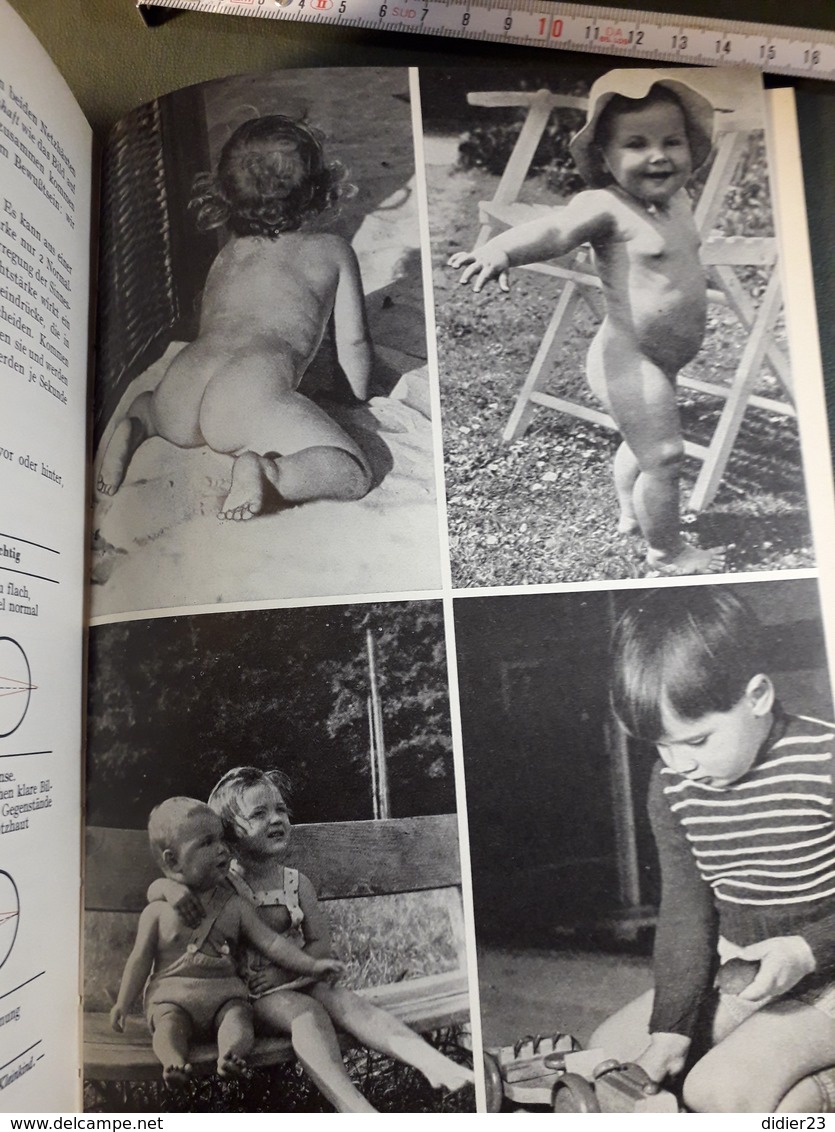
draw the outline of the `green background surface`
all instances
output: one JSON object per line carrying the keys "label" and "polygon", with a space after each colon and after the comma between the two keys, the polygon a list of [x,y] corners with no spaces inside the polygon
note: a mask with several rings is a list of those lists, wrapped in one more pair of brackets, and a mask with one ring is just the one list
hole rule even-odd
{"label": "green background surface", "polygon": [[[409,65],[478,65],[495,60],[541,60],[546,52],[540,48],[524,48],[423,35],[371,32],[265,19],[176,12],[156,27],[147,27],[132,0],[9,0],[34,31],[61,70],[99,137],[127,110],[158,95],[195,82],[236,73],[291,67]],[[794,85],[797,90],[812,249],[831,433],[835,433],[835,238],[831,229],[835,215],[835,83],[774,77],[768,83]],[[781,0],[680,0],[671,9],[682,14],[835,30],[834,0],[800,0],[790,5]],[[663,12],[670,9],[668,2],[610,3],[604,6]],[[569,53],[551,51],[554,62]]]}

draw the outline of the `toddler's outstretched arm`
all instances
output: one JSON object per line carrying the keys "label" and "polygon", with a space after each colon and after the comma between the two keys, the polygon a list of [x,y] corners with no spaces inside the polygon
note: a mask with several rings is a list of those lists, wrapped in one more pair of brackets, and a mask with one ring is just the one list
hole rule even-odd
{"label": "toddler's outstretched arm", "polygon": [[125,966],[116,1002],[110,1013],[111,1027],[118,1032],[123,1032],[126,1018],[131,1006],[142,990],[151,972],[158,947],[158,933],[159,909],[149,904],[143,911],[140,917],[135,944]]}
{"label": "toddler's outstretched arm", "polygon": [[334,304],[335,341],[338,360],[355,396],[360,400],[367,400],[373,355],[373,348],[368,327],[364,295],[358,261],[353,249],[344,241],[340,240],[339,277]]}
{"label": "toddler's outstretched arm", "polygon": [[509,290],[507,274],[510,267],[546,260],[564,255],[583,244],[603,239],[614,223],[609,194],[601,190],[581,192],[566,206],[553,209],[545,216],[510,229],[470,252],[455,253],[447,263],[455,269],[465,267],[459,282],[466,284],[473,280],[473,291],[478,293],[489,279],[497,279],[501,290]]}

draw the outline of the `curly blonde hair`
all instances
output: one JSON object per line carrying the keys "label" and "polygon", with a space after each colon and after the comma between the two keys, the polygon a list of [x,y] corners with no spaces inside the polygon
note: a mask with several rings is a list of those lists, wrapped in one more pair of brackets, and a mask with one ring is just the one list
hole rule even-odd
{"label": "curly blonde hair", "polygon": [[322,136],[318,131],[284,115],[274,114],[248,120],[235,130],[223,147],[215,174],[201,173],[195,179],[190,207],[196,210],[198,229],[206,231],[226,225],[238,236],[263,236],[274,239],[282,233],[297,230],[307,220],[335,204],[341,195],[345,172],[340,162],[325,162],[322,145]]}

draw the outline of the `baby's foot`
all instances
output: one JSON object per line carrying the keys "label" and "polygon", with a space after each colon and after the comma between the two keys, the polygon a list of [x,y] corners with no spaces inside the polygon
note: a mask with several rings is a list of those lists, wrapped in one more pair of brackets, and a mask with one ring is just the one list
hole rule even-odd
{"label": "baby's foot", "polygon": [[115,495],[122,483],[133,455],[146,438],[146,432],[141,422],[135,417],[125,417],[116,427],[109,441],[100,466],[96,487],[100,494],[108,496]]}
{"label": "baby's foot", "polygon": [[455,1062],[448,1058],[443,1058],[445,1064],[427,1074],[427,1078],[432,1087],[438,1089],[443,1088],[452,1093],[474,1083],[474,1074],[472,1070]]}
{"label": "baby's foot", "polygon": [[217,1067],[217,1074],[222,1078],[233,1078],[246,1076],[248,1073],[248,1067],[246,1061],[241,1057],[231,1052],[227,1052],[218,1058]]}
{"label": "baby's foot", "polygon": [[630,535],[642,533],[637,518],[634,513],[625,510],[621,510],[617,527],[618,534]]}
{"label": "baby's foot", "polygon": [[192,1066],[188,1063],[182,1064],[171,1064],[163,1067],[163,1079],[165,1084],[168,1088],[175,1089],[184,1087],[188,1082],[192,1073]]}
{"label": "baby's foot", "polygon": [[649,577],[675,577],[699,574],[721,573],[725,568],[726,547],[722,546],[703,549],[686,545],[679,553],[671,557],[662,552],[649,550],[646,557]]}
{"label": "baby's foot", "polygon": [[245,521],[260,514],[264,506],[265,490],[268,482],[263,467],[264,458],[252,452],[246,452],[235,459],[232,472],[232,481],[229,492],[218,514],[218,518],[237,521]]}

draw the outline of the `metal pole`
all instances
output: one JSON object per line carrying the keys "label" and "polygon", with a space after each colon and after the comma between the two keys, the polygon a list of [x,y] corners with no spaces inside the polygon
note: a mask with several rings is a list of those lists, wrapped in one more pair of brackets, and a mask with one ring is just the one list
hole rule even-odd
{"label": "metal pole", "polygon": [[367,698],[368,721],[369,731],[369,756],[370,762],[373,816],[374,820],[379,820],[379,808],[377,788],[377,760],[374,730],[374,720],[372,702],[370,694]]}
{"label": "metal pole", "polygon": [[377,791],[379,799],[379,818],[384,819],[390,818],[390,809],[386,754],[383,727],[382,710],[377,678],[374,642],[371,629],[366,630],[369,671],[370,694],[374,741],[377,759]]}

